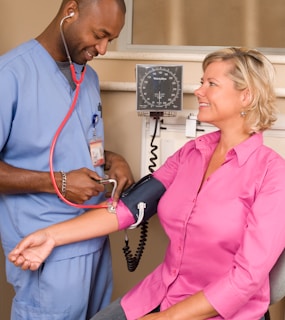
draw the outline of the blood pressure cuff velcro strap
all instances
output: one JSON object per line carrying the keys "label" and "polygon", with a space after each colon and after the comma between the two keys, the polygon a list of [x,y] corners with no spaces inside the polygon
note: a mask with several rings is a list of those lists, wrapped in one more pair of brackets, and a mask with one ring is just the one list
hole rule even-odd
{"label": "blood pressure cuff velcro strap", "polygon": [[138,219],[138,204],[143,201],[146,205],[144,211],[144,216],[143,221],[147,220],[155,214],[156,214],[157,210],[158,203],[160,199],[166,190],[166,189],[162,183],[150,174],[141,179],[126,190],[122,193],[120,199],[130,211],[133,215],[136,222]]}

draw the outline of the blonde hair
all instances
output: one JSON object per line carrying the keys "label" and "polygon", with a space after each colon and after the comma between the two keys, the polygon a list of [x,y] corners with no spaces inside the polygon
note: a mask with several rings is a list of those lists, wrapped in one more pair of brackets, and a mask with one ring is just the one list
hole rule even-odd
{"label": "blonde hair", "polygon": [[203,70],[204,72],[208,65],[215,61],[228,61],[232,62],[232,67],[229,72],[229,76],[233,81],[237,90],[241,90],[248,89],[251,96],[251,101],[247,108],[244,111],[246,115],[245,120],[249,129],[249,133],[263,131],[271,127],[277,118],[276,114],[277,110],[275,105],[276,97],[274,89],[275,70],[270,61],[262,54],[257,50],[242,48],[232,47],[216,51],[207,55],[203,62]]}

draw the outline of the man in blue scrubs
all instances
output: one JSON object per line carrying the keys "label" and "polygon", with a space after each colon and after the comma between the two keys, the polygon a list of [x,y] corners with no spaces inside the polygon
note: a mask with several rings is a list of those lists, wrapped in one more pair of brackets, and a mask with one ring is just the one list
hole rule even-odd
{"label": "man in blue scrubs", "polygon": [[[124,24],[125,14],[124,0],[63,0],[57,15],[43,33],[0,57],[0,152],[0,234],[5,255],[26,235],[39,228],[75,217],[87,209],[81,206],[95,204],[104,200],[104,186],[97,181],[104,176],[104,170],[108,171],[109,177],[118,181],[117,191],[114,198],[118,198],[120,192],[134,182],[128,165],[122,157],[109,151],[104,151],[104,136],[98,78],[96,72],[86,63],[98,55],[105,54],[109,41],[117,38]],[[102,237],[88,241],[60,247],[49,257],[41,269],[37,272],[23,271],[7,261],[6,269],[8,281],[14,286],[16,294],[13,302],[11,319],[44,320],[85,320],[109,303],[112,290],[112,272],[108,237]],[[75,108],[57,138],[52,140],[73,103]],[[77,80],[72,78],[70,62],[74,68]],[[54,141],[56,146],[50,158],[50,147]],[[76,83],[84,76],[79,92]],[[55,183],[63,198],[55,192]],[[52,163],[54,182],[50,173]],[[64,198],[68,200],[73,206],[65,202]]]}

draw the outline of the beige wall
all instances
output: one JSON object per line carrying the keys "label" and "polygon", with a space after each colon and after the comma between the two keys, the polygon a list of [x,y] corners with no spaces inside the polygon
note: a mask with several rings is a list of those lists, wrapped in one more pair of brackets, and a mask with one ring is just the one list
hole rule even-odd
{"label": "beige wall", "polygon": [[[285,20],[283,14],[279,14],[284,10],[284,0],[243,0],[237,1],[221,0],[217,1],[207,0],[200,1],[198,4],[196,0],[134,0],[133,5],[134,17],[133,22],[134,26],[132,39],[134,44],[173,45],[212,46],[225,46],[232,44],[239,46],[274,47],[284,47],[285,37],[284,31],[285,25]],[[203,18],[203,23],[201,23],[201,15]],[[274,28],[274,32],[270,31]]]}
{"label": "beige wall", "polygon": [[[137,180],[140,176],[140,164],[141,118],[136,115],[136,100],[134,88],[135,74],[135,64],[140,63],[178,63],[184,65],[184,85],[187,92],[184,96],[184,108],[192,109],[196,107],[196,102],[191,92],[191,85],[198,83],[201,75],[201,56],[186,55],[156,54],[152,55],[138,53],[133,55],[110,53],[106,58],[95,59],[91,64],[98,72],[102,82],[102,96],[106,134],[106,147],[122,154],[129,162]],[[37,35],[46,25],[57,10],[59,1],[27,0],[0,0],[0,38],[1,42],[0,55],[21,42]],[[115,283],[114,292],[114,298],[122,294],[157,265],[163,257],[166,240],[165,236],[155,217],[151,220],[148,243],[138,270],[131,274],[127,270],[122,251],[124,244],[124,236],[123,232],[111,235]],[[12,291],[5,280],[3,255],[0,251],[0,312],[1,320],[8,320]],[[275,63],[278,76],[275,87],[282,87],[284,83],[285,66],[281,58]],[[138,230],[129,232],[131,247],[136,247],[138,240]],[[279,305],[275,307],[273,320],[283,320],[283,312]],[[285,98],[279,98],[278,105],[281,112],[285,114]]]}

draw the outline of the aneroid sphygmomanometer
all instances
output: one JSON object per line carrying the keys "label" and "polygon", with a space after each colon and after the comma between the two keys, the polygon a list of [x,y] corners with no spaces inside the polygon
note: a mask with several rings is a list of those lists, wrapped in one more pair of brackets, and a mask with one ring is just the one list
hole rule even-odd
{"label": "aneroid sphygmomanometer", "polygon": [[[139,262],[143,252],[147,235],[147,220],[157,212],[157,207],[159,200],[165,191],[164,185],[150,174],[149,174],[138,181],[121,194],[120,199],[130,211],[135,219],[135,223],[128,228],[131,229],[141,225],[141,238],[135,255],[132,254],[128,244],[128,238],[126,233],[125,242],[125,246],[123,249],[126,259],[129,272],[130,271],[134,271],[136,268]],[[74,109],[77,102],[81,84],[83,81],[86,69],[84,65],[80,79],[76,78],[74,66],[70,56],[67,44],[64,36],[63,27],[65,20],[73,17],[75,12],[72,12],[63,18],[60,23],[60,32],[70,66],[72,78],[76,86],[75,94],[69,110],[56,132],[51,144],[49,162],[51,179],[55,190],[60,199],[67,204],[74,207],[87,209],[106,208],[111,212],[115,212],[115,208],[107,204],[89,205],[82,205],[70,202],[62,195],[56,183],[53,168],[53,156],[56,143],[59,136],[63,128],[70,117]],[[98,181],[98,183],[107,184],[113,184],[112,197],[116,189],[117,183],[114,179],[103,179]]]}

